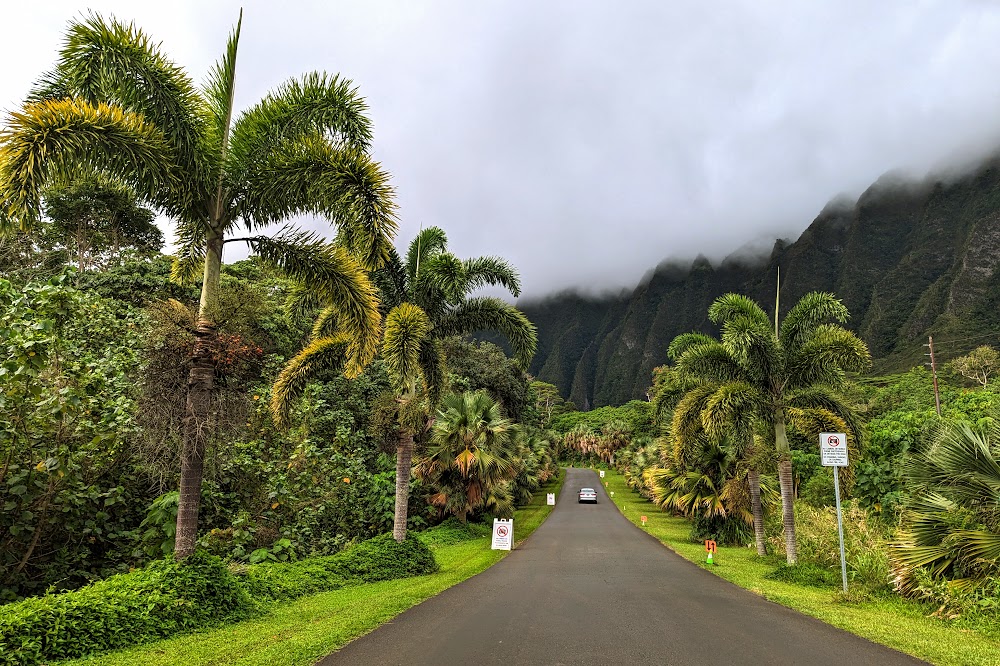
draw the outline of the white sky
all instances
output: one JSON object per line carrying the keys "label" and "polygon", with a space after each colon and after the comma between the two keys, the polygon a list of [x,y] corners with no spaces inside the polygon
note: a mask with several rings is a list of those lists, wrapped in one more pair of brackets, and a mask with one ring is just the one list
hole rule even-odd
{"label": "white sky", "polygon": [[[519,267],[528,296],[573,286],[588,289],[628,286],[664,258],[721,257],[746,242],[799,234],[831,197],[844,191],[856,195],[885,171],[901,167],[919,174],[944,164],[981,157],[1000,146],[1000,4],[986,0],[787,2],[752,1],[717,3],[638,0],[631,2],[462,0],[426,2],[356,0],[352,2],[246,2],[238,68],[238,104],[248,106],[285,79],[316,69],[338,72],[356,81],[371,107],[377,156],[394,177],[401,214],[400,246],[422,225],[442,225],[458,255],[500,254]],[[5,39],[0,42],[0,106],[8,111],[17,107],[35,78],[53,64],[67,20],[89,9],[135,21],[199,82],[220,53],[241,4],[227,1],[119,2],[7,2]]]}

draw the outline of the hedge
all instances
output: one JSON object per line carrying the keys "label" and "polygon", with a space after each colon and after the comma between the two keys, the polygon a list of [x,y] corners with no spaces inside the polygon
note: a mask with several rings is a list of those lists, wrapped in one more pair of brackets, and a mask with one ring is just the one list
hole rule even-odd
{"label": "hedge", "polygon": [[439,568],[429,548],[414,536],[399,544],[388,534],[360,543],[336,555],[287,563],[259,564],[231,571],[219,558],[199,552],[178,563],[170,557],[129,573],[116,575],[74,591],[49,595],[0,606],[0,666],[22,666],[112,650],[246,617],[261,612],[261,602],[286,600],[347,585],[393,579],[434,572]]}

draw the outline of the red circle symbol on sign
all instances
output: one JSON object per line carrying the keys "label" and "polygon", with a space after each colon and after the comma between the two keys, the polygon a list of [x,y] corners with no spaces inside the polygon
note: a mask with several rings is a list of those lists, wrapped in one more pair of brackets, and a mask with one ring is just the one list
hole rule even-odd
{"label": "red circle symbol on sign", "polygon": [[840,442],[839,438],[835,436],[832,436],[828,437],[828,442],[827,442],[829,446],[834,447],[839,446]]}
{"label": "red circle symbol on sign", "polygon": [[502,537],[506,537],[508,534],[508,528],[505,526],[498,526],[497,530],[497,534]]}

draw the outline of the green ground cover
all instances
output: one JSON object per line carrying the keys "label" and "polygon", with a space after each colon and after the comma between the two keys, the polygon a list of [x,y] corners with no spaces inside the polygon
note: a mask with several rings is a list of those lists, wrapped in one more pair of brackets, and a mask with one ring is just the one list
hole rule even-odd
{"label": "green ground cover", "polygon": [[706,553],[702,544],[690,542],[690,524],[686,519],[665,514],[640,495],[629,488],[620,474],[609,469],[604,471],[608,492],[614,492],[613,501],[628,520],[641,527],[641,515],[647,515],[646,530],[679,555],[710,570],[720,577],[766,598],[855,634],[935,664],[951,666],[994,666],[1000,663],[1000,628],[987,626],[970,627],[928,616],[936,609],[893,596],[842,595],[838,588],[824,589],[766,578],[781,565],[777,560],[760,559],[753,548],[719,546],[715,566],[710,567],[704,563]]}
{"label": "green ground cover", "polygon": [[[344,588],[303,598],[293,602],[273,605],[266,614],[254,619],[90,658],[60,662],[61,666],[131,666],[138,663],[147,666],[251,665],[284,666],[312,664],[318,659],[376,628],[405,610],[486,569],[503,558],[506,552],[490,550],[490,529],[474,525],[463,528],[452,523],[426,531],[421,536],[433,551],[441,570],[434,574]],[[531,503],[515,513],[515,543],[522,541],[538,527],[553,509],[544,502],[546,493],[560,490],[566,473],[561,471],[558,478],[537,491]]]}

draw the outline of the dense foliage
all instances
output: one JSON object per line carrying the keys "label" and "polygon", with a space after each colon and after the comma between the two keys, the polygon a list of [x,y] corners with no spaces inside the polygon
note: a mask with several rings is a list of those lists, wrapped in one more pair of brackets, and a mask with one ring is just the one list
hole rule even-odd
{"label": "dense foliage", "polygon": [[358,544],[336,555],[288,563],[271,563],[251,566],[234,574],[219,558],[200,552],[179,562],[170,557],[156,561],[142,569],[112,577],[77,591],[42,597],[0,607],[0,665],[33,664],[122,647],[247,616],[257,611],[259,602],[290,599],[347,585],[432,573],[438,568],[430,549],[415,537],[399,544],[387,534]]}

